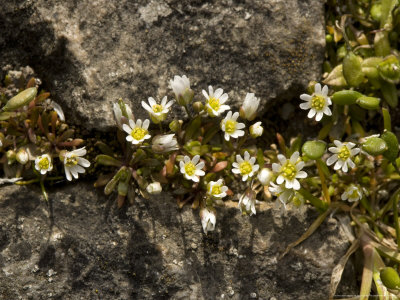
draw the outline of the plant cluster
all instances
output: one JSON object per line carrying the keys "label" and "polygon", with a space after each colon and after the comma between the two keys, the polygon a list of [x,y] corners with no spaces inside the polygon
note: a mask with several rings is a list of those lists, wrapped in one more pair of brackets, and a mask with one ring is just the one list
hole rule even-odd
{"label": "plant cluster", "polygon": [[[347,213],[352,219],[357,235],[350,249],[335,268],[332,276],[330,298],[334,297],[346,260],[360,247],[364,254],[364,266],[360,294],[364,300],[370,295],[373,281],[375,290],[381,299],[387,296],[397,299],[400,287],[400,280],[397,272],[400,262],[400,228],[398,214],[400,164],[398,139],[392,128],[391,116],[397,113],[400,72],[399,51],[400,9],[398,0],[369,1],[365,0],[350,0],[345,7],[332,0],[328,2],[325,71],[323,83],[311,82],[306,93],[299,96],[299,107],[307,112],[310,122],[323,124],[316,138],[305,141],[299,136],[288,142],[277,132],[277,143],[267,148],[258,141],[264,132],[262,120],[258,115],[260,99],[252,93],[247,93],[238,111],[231,107],[228,95],[223,89],[210,86],[199,95],[195,94],[186,75],[176,76],[169,82],[175,98],[169,101],[166,95],[160,101],[150,97],[141,105],[149,114],[148,119],[137,119],[129,106],[121,99],[112,104],[117,126],[117,146],[99,140],[95,143],[101,153],[94,160],[102,168],[94,186],[103,187],[106,196],[116,191],[118,208],[133,200],[138,193],[145,198],[165,190],[174,195],[180,208],[187,203],[199,211],[201,222],[205,233],[213,231],[217,221],[216,206],[223,205],[225,199],[237,199],[239,208],[244,215],[256,215],[259,202],[274,200],[284,209],[289,205],[299,207],[307,204],[316,208],[321,214],[307,232],[283,254],[312,234],[328,215],[334,211]],[[65,122],[61,108],[53,101],[48,101],[49,94],[45,92],[37,93],[37,82],[33,78],[17,95],[9,99],[2,93],[0,119],[0,154],[5,176],[20,184],[40,181],[45,196],[43,181],[56,180],[61,176],[50,177],[51,172],[60,176],[62,168],[67,179],[77,178],[91,163],[83,157],[87,151],[81,145],[84,140],[74,138],[74,132]],[[171,119],[169,114],[175,106],[186,113],[184,120]],[[20,177],[29,180],[20,182]]]}

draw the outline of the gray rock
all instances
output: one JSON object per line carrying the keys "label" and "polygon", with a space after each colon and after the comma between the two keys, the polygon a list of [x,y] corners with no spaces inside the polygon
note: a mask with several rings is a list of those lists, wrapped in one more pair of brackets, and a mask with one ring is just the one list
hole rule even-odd
{"label": "gray rock", "polygon": [[237,108],[248,92],[253,92],[262,99],[263,107],[272,99],[286,100],[299,95],[305,88],[309,80],[319,80],[324,50],[324,0],[270,0],[238,1],[228,0],[214,1],[182,0],[150,1],[108,0],[63,1],[59,0],[11,1],[1,0],[0,23],[0,68],[9,63],[16,67],[30,65],[63,107],[70,122],[83,125],[87,128],[105,130],[115,125],[110,103],[120,97],[130,102],[137,116],[144,119],[147,115],[139,103],[151,96],[160,98],[167,94],[173,96],[167,85],[173,75],[188,75],[198,96],[202,100],[201,91],[210,84],[222,88],[229,93],[231,103]]}
{"label": "gray rock", "polygon": [[[49,190],[51,207],[50,211],[42,198],[38,187],[7,186],[0,189],[0,299],[166,299],[218,299],[223,297],[227,299],[323,299],[327,297],[331,272],[334,266],[350,245],[344,232],[336,219],[329,219],[308,239],[281,260],[276,259],[289,243],[295,241],[310,225],[318,214],[311,210],[290,210],[283,216],[280,210],[266,206],[253,217],[242,217],[234,202],[229,202],[227,207],[217,209],[217,229],[207,235],[203,235],[198,213],[187,206],[179,211],[174,200],[165,194],[155,199],[145,200],[138,198],[133,206],[120,210],[116,209],[113,195],[108,198],[88,184],[78,183]],[[354,271],[351,262],[345,272],[346,277],[338,293],[348,295],[357,293]]]}

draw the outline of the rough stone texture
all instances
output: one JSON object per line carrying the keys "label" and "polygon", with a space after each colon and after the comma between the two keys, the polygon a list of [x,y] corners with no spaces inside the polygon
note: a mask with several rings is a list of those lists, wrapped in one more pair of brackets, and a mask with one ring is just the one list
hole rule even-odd
{"label": "rough stone texture", "polygon": [[69,121],[102,130],[114,125],[110,103],[120,97],[130,101],[138,117],[147,116],[139,103],[151,96],[161,97],[168,93],[172,96],[168,88],[168,81],[176,74],[189,76],[199,97],[201,90],[211,84],[229,92],[231,103],[241,103],[247,92],[254,92],[261,98],[264,105],[270,100],[297,97],[305,88],[309,80],[319,80],[324,50],[324,13],[322,0],[226,0],[202,1],[196,0],[138,1],[122,0],[118,1],[98,0],[70,1],[52,0],[11,1],[0,0],[0,68],[10,63],[14,66],[31,66],[63,107]]}
{"label": "rough stone texture", "polygon": [[[51,217],[37,187],[3,186],[0,191],[0,300],[29,299],[197,299],[284,299],[326,299],[332,268],[349,246],[346,235],[336,219],[332,218],[325,222],[316,233],[281,260],[276,259],[287,245],[297,239],[318,215],[312,211],[288,211],[287,215],[281,215],[280,210],[267,207],[252,217],[242,217],[235,206],[218,209],[218,222],[216,231],[204,236],[197,212],[188,207],[179,210],[172,198],[165,197],[147,201],[138,198],[134,205],[124,210],[117,210],[113,199],[107,199],[87,183],[79,183],[72,186],[59,187],[49,193],[53,204]],[[350,267],[345,273],[347,277],[339,291],[340,294],[356,294],[355,271]]]}

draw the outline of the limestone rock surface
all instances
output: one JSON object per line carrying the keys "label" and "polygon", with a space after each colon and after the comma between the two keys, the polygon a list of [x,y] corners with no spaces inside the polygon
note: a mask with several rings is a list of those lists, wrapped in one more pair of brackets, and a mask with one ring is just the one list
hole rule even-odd
{"label": "limestone rock surface", "polygon": [[[41,196],[39,188],[34,186],[27,187],[9,186],[0,188],[0,300],[29,299],[122,299],[291,299],[318,300],[327,298],[331,273],[334,266],[350,245],[346,233],[335,218],[330,218],[322,224],[318,231],[279,261],[278,257],[288,244],[296,240],[309,227],[318,214],[311,210],[290,210],[285,214],[271,206],[258,211],[256,216],[246,217],[241,215],[235,204],[217,210],[217,229],[207,235],[203,235],[198,213],[187,206],[180,210],[173,199],[166,194],[150,200],[137,199],[133,206],[120,210],[116,209],[113,195],[107,198],[90,184],[82,183],[49,189],[50,210]],[[348,295],[357,293],[354,271],[350,262],[337,294]]]}
{"label": "limestone rock surface", "polygon": [[[245,1],[223,0],[213,1],[183,0],[152,0],[130,1],[87,0],[81,1],[46,0],[16,1],[0,0],[0,67],[10,64],[14,67],[29,65],[35,70],[48,89],[65,110],[68,121],[92,129],[106,130],[115,124],[110,104],[120,97],[130,102],[137,117],[143,118],[147,116],[140,103],[150,96],[161,99],[165,95],[173,96],[167,84],[173,76],[186,74],[194,84],[193,88],[201,101],[201,91],[210,84],[224,89],[230,95],[230,103],[236,110],[248,91],[261,98],[264,109],[271,100],[286,100],[299,95],[310,80],[319,80],[324,50],[324,0],[259,0]],[[179,116],[182,112],[178,109],[173,112]]]}

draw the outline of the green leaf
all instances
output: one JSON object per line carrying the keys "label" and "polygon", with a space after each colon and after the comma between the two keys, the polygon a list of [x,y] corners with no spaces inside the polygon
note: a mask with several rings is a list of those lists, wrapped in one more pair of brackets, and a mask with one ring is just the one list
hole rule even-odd
{"label": "green leaf", "polygon": [[395,134],[389,131],[385,131],[381,136],[382,139],[386,142],[388,149],[383,153],[384,157],[388,159],[391,162],[395,162],[396,159],[398,155],[399,149],[399,145],[398,140]]}
{"label": "green leaf", "polygon": [[95,161],[100,164],[106,166],[111,166],[120,167],[122,164],[122,162],[108,155],[102,154],[96,156]]}
{"label": "green leaf", "polygon": [[194,137],[195,133],[199,132],[201,124],[201,116],[198,116],[192,120],[189,124],[186,130],[185,137],[185,141],[188,141]]}
{"label": "green leaf", "polygon": [[350,90],[341,90],[343,91],[335,92],[331,97],[331,99],[333,103],[340,105],[351,105],[356,103],[356,100],[362,96],[364,95],[356,91]]}
{"label": "green leaf", "polygon": [[3,108],[2,110],[5,111],[12,111],[22,107],[30,103],[35,98],[37,93],[37,89],[36,87],[32,87],[25,90],[21,92],[9,100]]}
{"label": "green leaf", "polygon": [[385,141],[385,140],[378,137],[369,137],[366,142],[362,145],[362,149],[368,153],[369,154],[375,156],[382,154],[389,149]]}
{"label": "green leaf", "polygon": [[384,99],[389,105],[391,108],[397,107],[398,103],[398,99],[397,90],[396,86],[392,83],[391,83],[381,80],[381,91]]}
{"label": "green leaf", "polygon": [[379,107],[380,99],[375,97],[371,97],[363,96],[359,98],[358,98],[356,102],[359,106],[365,109],[371,110],[378,109]]}
{"label": "green leaf", "polygon": [[349,52],[345,57],[343,61],[343,75],[348,85],[356,87],[361,84],[364,80],[364,75],[362,71],[361,62],[362,61],[361,57],[357,56],[352,52]]}
{"label": "green leaf", "polygon": [[302,147],[302,151],[304,155],[311,159],[318,159],[322,157],[326,150],[326,143],[322,141],[309,141],[305,143],[304,143]]}

